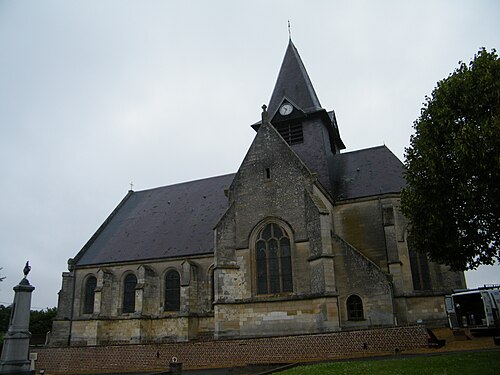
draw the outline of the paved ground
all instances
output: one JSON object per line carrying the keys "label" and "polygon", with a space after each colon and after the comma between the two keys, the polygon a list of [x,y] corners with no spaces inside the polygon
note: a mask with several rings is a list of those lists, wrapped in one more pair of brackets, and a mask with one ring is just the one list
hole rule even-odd
{"label": "paved ground", "polygon": [[[282,364],[278,365],[258,365],[243,367],[234,368],[216,369],[190,370],[186,370],[182,371],[182,375],[263,375],[272,373],[292,367],[289,365],[285,365]],[[167,372],[159,372],[153,373],[149,372],[143,373],[123,373],[101,374],[97,375],[156,375],[171,374]],[[80,375],[78,374],[72,374],[75,375]]]}
{"label": "paved ground", "polygon": [[476,350],[500,348],[500,347],[495,345],[492,335],[483,335],[479,336],[468,332],[464,332],[464,335],[455,335],[452,330],[447,328],[442,328],[432,330],[438,339],[446,339],[446,344],[441,348],[437,348],[431,349],[425,348],[408,351],[408,353],[413,353],[417,354],[424,353],[431,353],[450,352],[466,350]]}

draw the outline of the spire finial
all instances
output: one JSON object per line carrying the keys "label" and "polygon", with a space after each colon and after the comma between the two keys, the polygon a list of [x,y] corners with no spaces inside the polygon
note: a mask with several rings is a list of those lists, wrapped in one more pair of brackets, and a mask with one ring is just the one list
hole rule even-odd
{"label": "spire finial", "polygon": [[130,190],[128,191],[133,191],[133,186],[134,186],[133,182],[131,182],[129,183],[130,187]]}
{"label": "spire finial", "polygon": [[290,20],[288,20],[288,28],[289,40],[291,40],[291,31]]}

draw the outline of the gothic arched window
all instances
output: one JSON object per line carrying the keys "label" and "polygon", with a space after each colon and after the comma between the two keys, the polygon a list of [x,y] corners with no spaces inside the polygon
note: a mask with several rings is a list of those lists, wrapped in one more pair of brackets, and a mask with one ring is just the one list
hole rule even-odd
{"label": "gothic arched window", "polygon": [[137,279],[134,274],[130,274],[125,277],[124,283],[123,304],[123,310],[122,308],[123,313],[131,313],[135,312],[135,291],[137,283]]}
{"label": "gothic arched window", "polygon": [[91,314],[94,312],[94,308],[95,290],[97,285],[97,281],[96,277],[92,276],[88,277],[85,283],[84,300],[83,313],[86,314]]}
{"label": "gothic arched window", "polygon": [[293,292],[292,274],[290,241],[285,231],[278,224],[272,223],[266,225],[259,233],[256,242],[255,252],[256,264],[256,278],[257,294],[268,294],[286,292]]}
{"label": "gothic arched window", "polygon": [[348,320],[363,320],[364,316],[363,309],[363,305],[362,301],[360,297],[356,295],[352,295],[350,296],[349,296],[346,303],[347,307],[347,314]]}
{"label": "gothic arched window", "polygon": [[169,270],[166,275],[165,288],[165,311],[180,311],[180,276],[178,272],[174,270]]}
{"label": "gothic arched window", "polygon": [[428,258],[426,255],[415,251],[410,238],[408,244],[408,249],[410,260],[410,268],[412,273],[412,277],[414,290],[430,290],[432,289]]}

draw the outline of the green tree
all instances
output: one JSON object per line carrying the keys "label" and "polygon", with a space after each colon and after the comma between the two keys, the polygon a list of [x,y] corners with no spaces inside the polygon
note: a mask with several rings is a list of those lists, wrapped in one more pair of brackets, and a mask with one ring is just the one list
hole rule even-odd
{"label": "green tree", "polygon": [[47,332],[52,330],[52,321],[56,315],[57,311],[56,307],[51,308],[47,308],[43,310],[32,310],[30,314],[30,325],[29,329],[32,334],[46,334]]}
{"label": "green tree", "polygon": [[11,308],[12,307],[8,306],[7,307],[2,304],[1,306],[0,304],[0,332],[4,331],[5,332],[7,330],[10,318],[10,314]]}
{"label": "green tree", "polygon": [[9,324],[10,320],[11,308],[10,306],[7,307],[3,305],[0,305],[0,346],[2,345],[4,336],[8,329]]}
{"label": "green tree", "polygon": [[415,134],[410,137],[410,147],[406,149],[405,161],[407,186],[403,191],[401,203],[403,212],[411,222],[409,240],[416,250],[426,254],[431,260],[448,265],[455,270],[475,269],[482,264],[490,265],[500,260],[499,242],[500,230],[500,61],[495,50],[488,52],[483,47],[469,64],[459,63],[459,67],[445,79],[439,82],[430,97],[426,97],[420,116],[414,123]]}
{"label": "green tree", "polygon": [[[57,307],[48,308],[41,310],[32,310],[30,313],[30,324],[29,328],[30,332],[34,335],[44,335],[52,329],[52,322],[57,312]],[[7,332],[10,322],[11,306],[0,305],[0,338],[3,338],[4,334]]]}

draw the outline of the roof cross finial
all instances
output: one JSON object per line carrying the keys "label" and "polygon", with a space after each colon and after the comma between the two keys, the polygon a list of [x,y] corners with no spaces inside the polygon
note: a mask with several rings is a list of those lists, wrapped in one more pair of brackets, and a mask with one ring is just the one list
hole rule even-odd
{"label": "roof cross finial", "polygon": [[269,118],[267,110],[267,106],[265,104],[261,106],[262,110],[262,116],[261,114],[262,120],[262,124],[268,122]]}
{"label": "roof cross finial", "polygon": [[134,187],[133,182],[128,183],[130,184],[130,191],[133,191],[133,185]]}
{"label": "roof cross finial", "polygon": [[290,22],[288,19],[288,28],[289,40],[291,40],[291,29]]}

